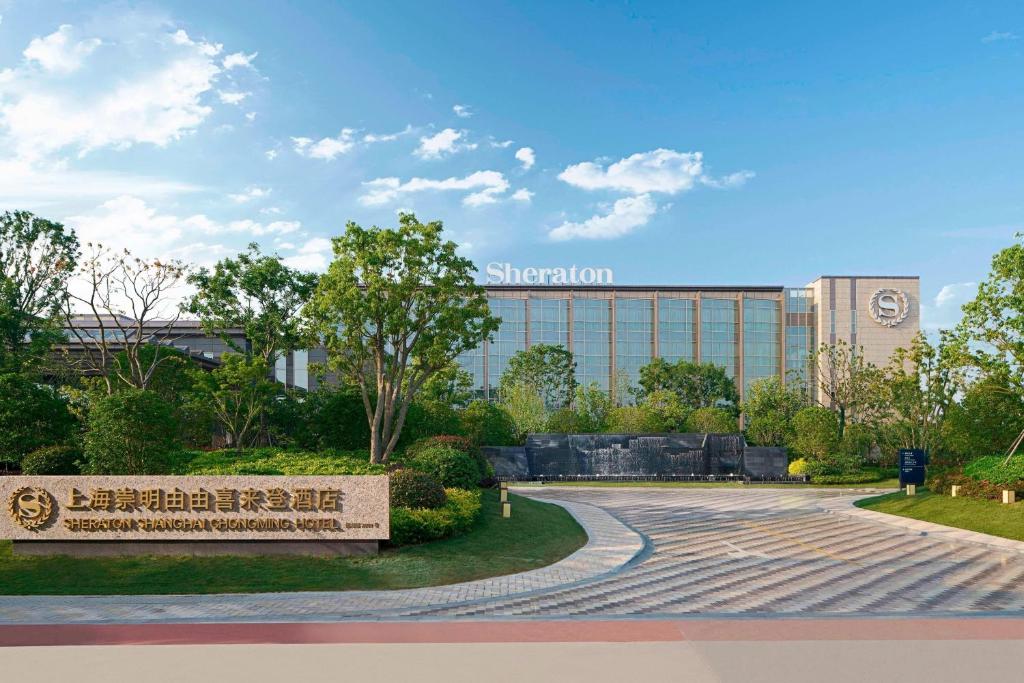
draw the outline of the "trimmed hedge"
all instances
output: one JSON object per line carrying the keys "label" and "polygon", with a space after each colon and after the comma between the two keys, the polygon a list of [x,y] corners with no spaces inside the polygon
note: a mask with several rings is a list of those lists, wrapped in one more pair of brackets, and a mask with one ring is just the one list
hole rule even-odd
{"label": "trimmed hedge", "polygon": [[955,485],[961,486],[958,496],[989,500],[1001,500],[1003,490],[1024,491],[1024,480],[1004,483],[996,483],[988,481],[981,481],[954,471],[947,471],[930,476],[927,480],[927,488],[934,493],[945,495],[951,495],[950,486]]}
{"label": "trimmed hedge", "polygon": [[477,521],[482,507],[480,492],[450,488],[445,490],[447,500],[444,506],[436,509],[392,507],[390,513],[390,544],[394,546],[412,545],[451,537],[463,534],[469,531]]}
{"label": "trimmed hedge", "polygon": [[445,489],[436,479],[427,473],[411,469],[401,469],[391,473],[389,478],[390,490],[390,503],[392,507],[419,508],[435,509],[444,506],[447,500]]}
{"label": "trimmed hedge", "polygon": [[328,451],[318,452],[285,450],[277,448],[253,448],[239,452],[233,449],[206,452],[188,451],[179,454],[174,469],[174,474],[194,475],[367,475],[387,473],[387,466],[370,464],[367,451]]}
{"label": "trimmed hedge", "polygon": [[462,451],[446,446],[431,446],[421,451],[407,463],[413,468],[429,474],[446,487],[466,489],[473,489],[477,487],[482,477],[480,470],[475,460],[469,455]]}
{"label": "trimmed hedge", "polygon": [[1024,478],[1024,456],[1015,456],[1011,458],[1009,463],[1004,466],[1005,456],[991,455],[978,458],[967,464],[963,470],[964,475],[976,480],[1000,484],[1021,482]]}

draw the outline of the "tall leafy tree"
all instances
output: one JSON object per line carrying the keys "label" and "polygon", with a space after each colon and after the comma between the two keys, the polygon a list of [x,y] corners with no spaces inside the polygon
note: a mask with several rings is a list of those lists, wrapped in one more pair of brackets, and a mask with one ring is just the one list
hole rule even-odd
{"label": "tall leafy tree", "polygon": [[783,384],[778,376],[773,376],[756,380],[749,385],[743,407],[747,436],[753,443],[763,446],[783,446],[791,440],[793,433],[792,420],[796,413],[807,404],[806,395],[800,385]]}
{"label": "tall leafy tree", "polygon": [[891,448],[920,448],[935,452],[942,443],[943,421],[957,393],[956,374],[947,361],[943,348],[934,346],[920,333],[915,338],[908,349],[898,349],[885,373],[881,386],[887,415],[881,433]]}
{"label": "tall leafy tree", "polygon": [[735,383],[728,375],[724,368],[710,363],[693,363],[684,359],[671,363],[660,358],[656,358],[639,370],[639,397],[661,390],[668,390],[678,394],[684,406],[693,409],[711,407],[734,407],[740,402]]}
{"label": "tall leafy tree", "polygon": [[58,320],[69,276],[74,271],[79,255],[79,243],[73,231],[59,223],[43,219],[24,211],[0,213],[0,369],[18,370],[27,362],[40,359],[60,336]]}
{"label": "tall leafy tree", "polygon": [[509,360],[500,382],[500,393],[504,393],[512,387],[519,385],[529,386],[539,393],[545,406],[552,408],[565,406],[572,402],[576,388],[575,371],[576,365],[571,352],[563,346],[547,344],[536,344],[525,350],[516,352]]}
{"label": "tall leafy tree", "polygon": [[398,443],[410,405],[424,384],[435,374],[448,366],[460,353],[474,348],[497,329],[500,320],[490,314],[484,289],[474,282],[475,265],[456,253],[457,244],[443,239],[442,222],[420,223],[413,214],[402,213],[396,230],[376,227],[366,229],[350,221],[343,236],[333,239],[334,258],[305,309],[311,334],[324,342],[328,355],[328,368],[359,388],[370,431],[370,461],[386,462]]}
{"label": "tall leafy tree", "polygon": [[[276,255],[263,255],[256,243],[250,243],[246,251],[233,258],[221,259],[212,270],[202,268],[191,275],[188,281],[198,289],[187,303],[187,310],[200,318],[204,329],[208,334],[218,335],[237,352],[255,356],[272,365],[279,354],[297,349],[302,342],[300,312],[315,289],[318,279],[317,275],[290,268]],[[241,328],[251,348],[240,348],[226,331],[231,328]]]}
{"label": "tall leafy tree", "polygon": [[277,389],[269,379],[269,365],[260,358],[247,358],[239,354],[224,353],[221,358],[221,364],[211,372],[195,370],[195,385],[193,391],[197,402],[211,412],[217,421],[224,429],[231,444],[239,450],[247,446],[258,431],[269,400]]}
{"label": "tall leafy tree", "polygon": [[818,380],[818,399],[824,406],[835,412],[838,424],[838,439],[842,441],[848,424],[853,423],[875,425],[884,417],[887,407],[881,386],[884,380],[884,370],[865,360],[863,352],[840,340],[836,345],[823,344],[816,350],[812,361]]}

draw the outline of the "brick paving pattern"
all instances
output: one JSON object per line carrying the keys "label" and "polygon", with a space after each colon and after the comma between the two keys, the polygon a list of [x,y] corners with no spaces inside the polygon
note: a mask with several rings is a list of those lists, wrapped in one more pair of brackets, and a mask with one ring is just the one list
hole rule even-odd
{"label": "brick paving pattern", "polygon": [[[565,501],[575,514],[604,535],[590,551],[594,567],[583,551],[567,559],[575,564],[564,573],[559,565],[518,576],[414,591],[226,596],[62,598],[0,598],[0,623],[112,622],[123,621],[322,621],[352,619],[647,618],[693,615],[752,616],[777,615],[832,616],[978,614],[986,613],[1021,614],[1024,609],[1024,552],[971,541],[970,535],[933,533],[920,526],[885,523],[850,510],[849,504],[862,495],[846,491],[757,489],[591,489],[546,487],[516,491],[540,499]],[[594,505],[647,537],[647,548],[631,562],[637,537],[596,512]]]}

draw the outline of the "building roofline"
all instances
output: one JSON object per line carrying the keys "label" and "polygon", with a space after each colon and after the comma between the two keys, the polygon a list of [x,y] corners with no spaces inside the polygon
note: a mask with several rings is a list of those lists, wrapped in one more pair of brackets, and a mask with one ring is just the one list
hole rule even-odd
{"label": "building roofline", "polygon": [[816,279],[835,278],[850,279],[848,278],[867,279],[907,279],[920,280],[920,275],[878,275],[848,274],[846,275],[819,275]]}
{"label": "building roofline", "polygon": [[485,284],[484,289],[490,291],[510,291],[514,292],[531,291],[562,291],[566,292],[579,291],[644,291],[727,292],[745,291],[758,292],[781,292],[786,288],[781,285],[633,285],[527,285]]}

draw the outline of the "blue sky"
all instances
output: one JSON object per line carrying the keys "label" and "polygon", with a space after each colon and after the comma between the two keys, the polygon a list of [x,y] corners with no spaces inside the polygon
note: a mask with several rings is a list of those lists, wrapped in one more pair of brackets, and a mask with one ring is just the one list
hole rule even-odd
{"label": "blue sky", "polygon": [[952,323],[992,256],[1024,228],[1024,7],[1020,2],[954,3],[561,2],[327,3],[178,2],[48,3],[0,0],[0,208],[26,208],[76,226],[85,238],[130,248],[138,253],[208,264],[254,240],[302,267],[321,270],[329,257],[329,239],[348,221],[391,226],[398,210],[414,210],[421,219],[440,219],[479,266],[496,259],[520,266],[601,266],[614,268],[617,283],[802,285],[820,274],[921,274],[926,327]]}

